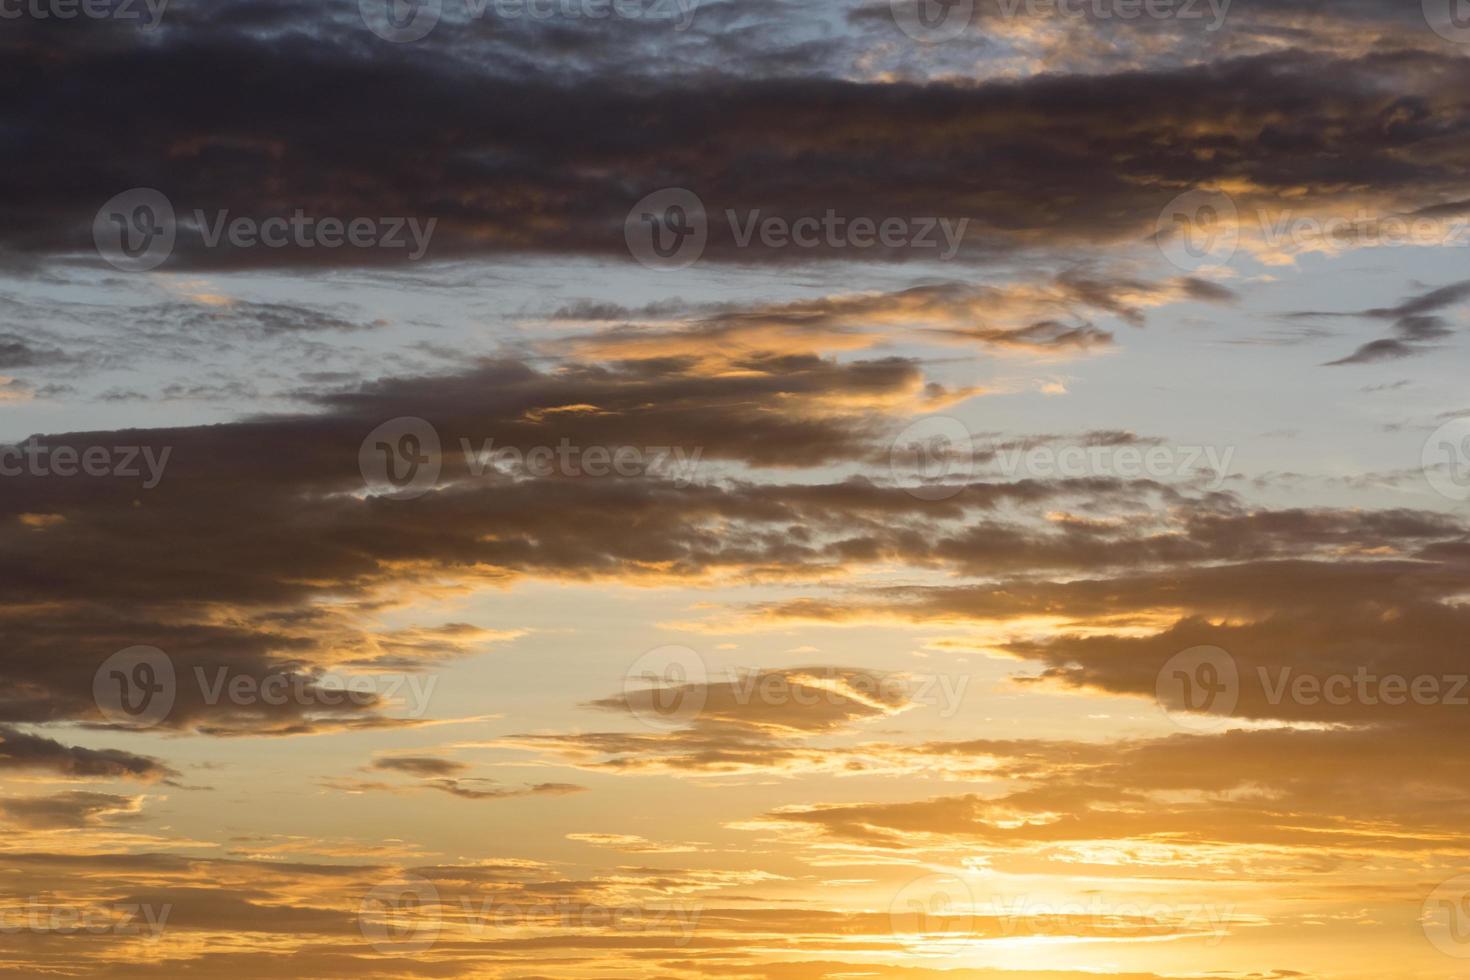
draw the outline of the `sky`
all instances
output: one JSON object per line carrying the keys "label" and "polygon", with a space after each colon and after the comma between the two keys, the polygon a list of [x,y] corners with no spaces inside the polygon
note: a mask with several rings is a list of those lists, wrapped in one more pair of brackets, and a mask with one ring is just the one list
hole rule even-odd
{"label": "sky", "polygon": [[1470,654],[1470,401],[1463,392],[1470,290],[1470,5],[1444,0],[0,0],[0,756],[0,977],[413,978],[745,980],[1452,980],[1470,977]]}

